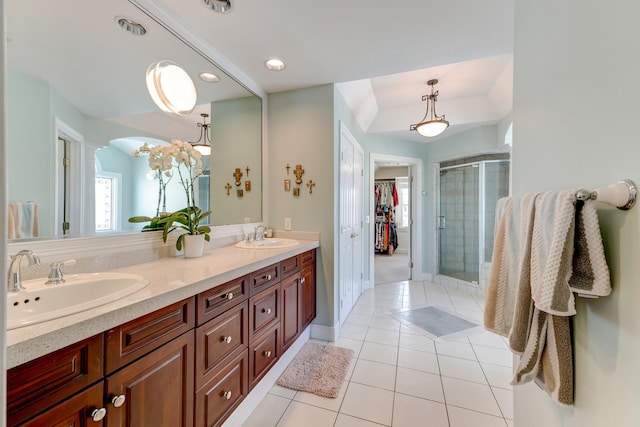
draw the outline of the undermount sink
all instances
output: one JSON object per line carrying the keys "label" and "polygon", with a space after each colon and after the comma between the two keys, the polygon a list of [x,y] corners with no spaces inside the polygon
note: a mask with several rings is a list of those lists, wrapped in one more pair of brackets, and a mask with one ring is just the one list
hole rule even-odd
{"label": "undermount sink", "polygon": [[8,292],[7,297],[7,329],[13,329],[58,318],[97,307],[127,296],[147,286],[150,281],[139,275],[124,273],[88,273],[84,274],[65,275],[65,283],[50,285],[45,285],[46,277],[22,282],[25,290],[18,292]]}
{"label": "undermount sink", "polygon": [[249,249],[277,249],[291,247],[300,243],[297,240],[284,238],[266,238],[263,240],[253,241],[249,243],[245,241],[238,242],[235,246],[240,248]]}

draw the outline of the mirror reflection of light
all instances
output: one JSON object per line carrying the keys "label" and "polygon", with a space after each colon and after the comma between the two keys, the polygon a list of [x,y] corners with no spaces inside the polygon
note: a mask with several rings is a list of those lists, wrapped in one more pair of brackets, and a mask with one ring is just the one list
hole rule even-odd
{"label": "mirror reflection of light", "polygon": [[188,74],[177,64],[171,61],[165,60],[149,65],[146,75],[146,80],[147,88],[151,97],[158,107],[166,112],[180,115],[189,114],[194,110],[197,99],[197,95],[194,83]]}

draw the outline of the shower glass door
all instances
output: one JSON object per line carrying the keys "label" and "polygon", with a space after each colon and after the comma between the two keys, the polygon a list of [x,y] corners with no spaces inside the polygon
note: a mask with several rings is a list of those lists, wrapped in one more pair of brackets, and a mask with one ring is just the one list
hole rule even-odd
{"label": "shower glass door", "polygon": [[480,254],[480,196],[481,192],[480,175],[480,164],[475,163],[452,167],[440,170],[439,209],[437,225],[439,233],[439,274],[470,282],[479,282]]}

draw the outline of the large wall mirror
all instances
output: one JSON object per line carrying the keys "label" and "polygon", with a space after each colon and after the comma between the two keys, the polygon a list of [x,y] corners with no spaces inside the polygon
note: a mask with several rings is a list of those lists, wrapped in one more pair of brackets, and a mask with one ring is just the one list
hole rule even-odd
{"label": "large wall mirror", "polygon": [[[9,232],[14,241],[27,238],[51,239],[60,236],[89,236],[104,233],[136,233],[144,224],[129,223],[128,218],[141,215],[154,216],[158,205],[158,181],[144,157],[132,157],[131,152],[143,144],[167,144],[173,139],[194,142],[202,137],[203,113],[207,116],[213,155],[205,159],[206,173],[198,181],[198,205],[212,211],[212,225],[235,224],[262,221],[262,100],[168,30],[127,0],[59,0],[55,1],[7,0],[5,4],[7,28],[7,99],[8,203],[16,229]],[[161,60],[171,60],[186,70],[196,85],[198,98],[195,112],[184,116],[172,116],[160,111],[147,92],[144,76],[149,65]],[[185,207],[184,193],[175,181],[169,184],[164,210],[173,211]],[[219,81],[211,82],[199,77],[204,72],[216,75]],[[236,169],[243,174],[237,178]]]}

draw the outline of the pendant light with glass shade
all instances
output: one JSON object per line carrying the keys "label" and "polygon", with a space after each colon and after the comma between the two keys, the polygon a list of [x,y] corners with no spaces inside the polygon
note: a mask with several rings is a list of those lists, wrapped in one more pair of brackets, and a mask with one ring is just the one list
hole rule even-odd
{"label": "pendant light with glass shade", "polygon": [[209,133],[210,123],[206,123],[206,119],[210,115],[206,113],[201,113],[200,116],[204,118],[202,123],[197,123],[197,125],[201,130],[201,134],[199,139],[194,142],[190,142],[194,149],[198,151],[205,156],[209,156],[211,153],[211,143]]}
{"label": "pendant light with glass shade", "polygon": [[419,132],[422,135],[426,137],[434,137],[439,135],[449,126],[449,122],[445,120],[445,115],[438,116],[435,109],[435,105],[439,92],[440,91],[434,91],[434,86],[438,83],[438,79],[432,79],[427,82],[427,85],[431,86],[431,93],[422,96],[422,102],[427,101],[427,109],[424,117],[419,123],[410,125],[410,130]]}

